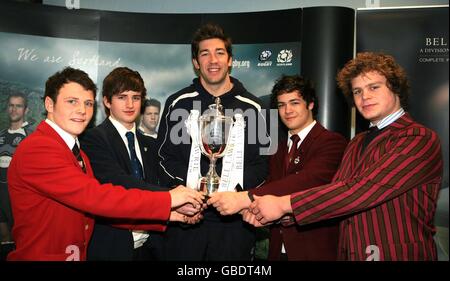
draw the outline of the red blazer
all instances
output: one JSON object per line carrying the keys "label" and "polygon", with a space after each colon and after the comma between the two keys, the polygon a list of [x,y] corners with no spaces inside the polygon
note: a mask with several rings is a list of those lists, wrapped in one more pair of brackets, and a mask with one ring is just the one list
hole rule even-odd
{"label": "red blazer", "polygon": [[443,165],[440,142],[435,132],[413,121],[407,113],[386,128],[362,151],[362,145],[366,132],[358,135],[349,143],[340,166],[331,184],[296,193],[291,196],[291,203],[298,224],[302,225],[337,217],[344,217],[340,224],[339,259],[348,260],[436,260],[437,254],[433,236],[435,232],[434,219],[438,192],[442,181]]}
{"label": "red blazer", "polygon": [[[86,260],[86,247],[92,234],[94,222],[93,215],[118,218],[118,224],[126,228],[144,229],[161,231],[165,230],[165,222],[170,216],[171,195],[167,192],[148,192],[136,189],[126,190],[122,187],[109,184],[102,185],[94,178],[89,160],[82,151],[82,156],[87,168],[87,174],[83,173],[74,155],[60,136],[46,122],[41,122],[36,131],[29,136],[19,145],[8,169],[8,180],[12,209],[15,222],[13,229],[13,236],[16,243],[16,250],[10,253],[8,260]],[[130,221],[124,219],[135,219],[140,221]]]}
{"label": "red blazer", "polygon": [[[341,135],[327,130],[321,124],[317,123],[301,143],[298,153],[294,158],[299,157],[300,162],[296,164],[291,163],[286,175],[284,165],[287,152],[287,140],[280,142],[277,153],[271,157],[269,178],[268,183],[251,191],[256,195],[263,195],[270,194],[280,196],[297,192],[330,182],[340,163],[347,141]],[[294,225],[285,227],[278,224],[271,227],[271,234],[269,248],[269,260],[279,260],[283,241],[289,260],[337,260],[338,234],[338,223],[333,221],[319,223],[305,227]]]}

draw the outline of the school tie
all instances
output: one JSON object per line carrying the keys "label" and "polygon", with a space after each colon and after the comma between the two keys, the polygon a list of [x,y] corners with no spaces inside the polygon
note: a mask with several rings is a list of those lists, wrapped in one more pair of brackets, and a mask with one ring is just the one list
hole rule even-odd
{"label": "school tie", "polygon": [[142,166],[137,156],[135,148],[135,142],[134,133],[130,131],[126,133],[126,135],[128,142],[128,147],[130,152],[130,156],[132,171],[133,174],[136,178],[143,179],[143,171]]}
{"label": "school tie", "polygon": [[86,169],[85,164],[82,157],[81,158],[81,153],[79,148],[77,144],[78,143],[75,143],[72,149],[72,151],[78,162],[84,173],[86,173]]}
{"label": "school tie", "polygon": [[363,142],[362,148],[362,152],[364,152],[366,148],[370,143],[370,142],[378,136],[381,132],[381,130],[376,126],[372,126],[374,127],[369,128],[369,130],[365,136]]}
{"label": "school tie", "polygon": [[286,173],[289,169],[290,163],[292,163],[293,159],[297,153],[298,151],[298,144],[300,140],[300,136],[299,138],[298,134],[295,134],[290,137],[290,138],[292,142],[291,148],[288,153],[286,157],[285,163],[285,167]]}
{"label": "school tie", "polygon": [[[299,134],[295,134],[290,137],[290,138],[292,142],[291,148],[286,156],[285,165],[285,173],[287,176],[289,169],[289,167],[293,160],[293,159],[298,152],[298,144],[301,138],[297,135]],[[285,215],[278,221],[284,226],[288,226],[294,224],[295,221],[293,215]]]}

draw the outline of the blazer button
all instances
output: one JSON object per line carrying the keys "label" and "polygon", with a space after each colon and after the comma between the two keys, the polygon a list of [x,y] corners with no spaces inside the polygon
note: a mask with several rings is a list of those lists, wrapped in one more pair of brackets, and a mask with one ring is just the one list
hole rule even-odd
{"label": "blazer button", "polygon": [[89,225],[87,223],[85,226],[85,230],[88,230],[89,229]]}

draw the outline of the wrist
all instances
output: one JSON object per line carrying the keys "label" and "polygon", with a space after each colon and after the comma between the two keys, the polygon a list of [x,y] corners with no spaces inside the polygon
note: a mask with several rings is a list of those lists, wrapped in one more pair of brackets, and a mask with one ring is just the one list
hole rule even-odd
{"label": "wrist", "polygon": [[247,191],[247,198],[249,201],[249,203],[253,203],[251,202],[255,201],[255,199],[253,195],[250,191]]}
{"label": "wrist", "polygon": [[251,204],[254,200],[255,200],[253,194],[248,191],[244,191],[246,192],[241,192],[243,193],[242,196],[243,200],[242,201],[243,203],[241,207],[243,207],[240,209],[249,208]]}
{"label": "wrist", "polygon": [[282,209],[285,214],[288,214],[293,212],[291,204],[291,197],[290,195],[286,195],[282,197],[281,196]]}

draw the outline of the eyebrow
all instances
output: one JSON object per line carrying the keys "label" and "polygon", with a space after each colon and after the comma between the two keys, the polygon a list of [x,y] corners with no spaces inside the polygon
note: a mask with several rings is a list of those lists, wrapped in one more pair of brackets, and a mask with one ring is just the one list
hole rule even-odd
{"label": "eyebrow", "polygon": [[[123,92],[121,93],[114,95],[116,96],[128,96],[128,94],[124,94]],[[138,93],[130,95],[133,97],[134,96],[142,96],[142,94],[141,93]]]}
{"label": "eyebrow", "polygon": [[[221,47],[217,48],[215,48],[214,51],[219,51],[217,50],[226,51],[226,49]],[[208,53],[209,51],[209,49],[201,49],[200,48],[199,53],[207,51]]]}
{"label": "eyebrow", "polygon": [[[64,100],[72,99],[79,100],[81,99],[78,97],[71,96],[69,97],[64,98]],[[88,101],[95,102],[95,99],[88,99],[84,100],[84,102]]]}
{"label": "eyebrow", "polygon": [[[287,102],[300,101],[302,100],[299,98],[295,98],[290,100],[287,101]],[[286,102],[278,101],[278,103],[284,103]]]}

